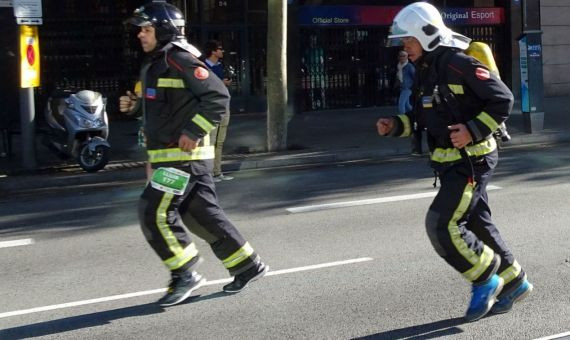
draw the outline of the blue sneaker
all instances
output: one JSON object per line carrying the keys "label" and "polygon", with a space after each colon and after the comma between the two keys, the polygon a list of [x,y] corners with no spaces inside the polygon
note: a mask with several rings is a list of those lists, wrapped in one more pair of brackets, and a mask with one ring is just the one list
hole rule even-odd
{"label": "blue sneaker", "polygon": [[472,298],[470,304],[466,313],[465,318],[468,321],[475,321],[486,315],[491,309],[494,303],[497,301],[496,298],[501,291],[505,281],[497,275],[495,273],[491,278],[484,282],[477,284],[473,284],[472,289]]}
{"label": "blue sneaker", "polygon": [[533,286],[525,277],[522,283],[513,291],[500,297],[497,303],[492,306],[491,312],[497,314],[505,313],[511,310],[514,303],[522,300],[530,294],[533,290]]}

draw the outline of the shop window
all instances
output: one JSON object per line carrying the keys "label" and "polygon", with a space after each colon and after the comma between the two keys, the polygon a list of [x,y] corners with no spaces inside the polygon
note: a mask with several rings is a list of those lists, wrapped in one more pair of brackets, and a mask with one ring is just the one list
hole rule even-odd
{"label": "shop window", "polygon": [[340,28],[315,29],[305,28],[301,30],[300,56],[301,60],[301,90],[303,99],[302,110],[306,111],[343,108],[376,106],[393,104],[394,96],[391,84],[395,74],[395,66],[397,62],[397,49],[387,48],[378,43],[387,35],[388,28],[384,27],[344,27]]}

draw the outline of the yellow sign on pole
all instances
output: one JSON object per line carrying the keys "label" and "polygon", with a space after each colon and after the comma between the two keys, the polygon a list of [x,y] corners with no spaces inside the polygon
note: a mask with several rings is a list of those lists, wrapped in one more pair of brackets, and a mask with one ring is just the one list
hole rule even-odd
{"label": "yellow sign on pole", "polygon": [[20,25],[20,37],[21,71],[21,88],[40,87],[40,62],[39,39],[37,26]]}

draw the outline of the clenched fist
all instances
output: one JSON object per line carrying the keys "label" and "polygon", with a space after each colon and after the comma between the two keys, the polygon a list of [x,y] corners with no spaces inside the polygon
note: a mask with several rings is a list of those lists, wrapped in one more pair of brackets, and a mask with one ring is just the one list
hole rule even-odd
{"label": "clenched fist", "polygon": [[377,122],[377,128],[379,135],[385,136],[386,135],[390,133],[394,127],[394,118],[380,118]]}
{"label": "clenched fist", "polygon": [[184,151],[189,152],[196,148],[198,144],[199,140],[197,141],[193,140],[189,137],[184,134],[182,134],[179,139],[178,144],[179,148]]}
{"label": "clenched fist", "polygon": [[119,109],[121,112],[128,113],[132,112],[134,110],[137,100],[137,96],[128,90],[126,93],[128,95],[119,97]]}

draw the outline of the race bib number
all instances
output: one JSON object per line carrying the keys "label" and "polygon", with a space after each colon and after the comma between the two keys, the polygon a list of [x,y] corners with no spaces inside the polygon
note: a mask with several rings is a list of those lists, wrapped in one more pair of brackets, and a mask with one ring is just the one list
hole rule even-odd
{"label": "race bib number", "polygon": [[180,170],[173,168],[159,168],[154,170],[151,181],[151,186],[155,189],[165,192],[177,195],[182,195],[185,191],[188,185],[190,178],[190,174]]}

